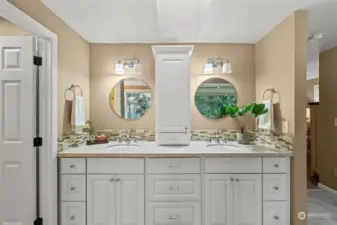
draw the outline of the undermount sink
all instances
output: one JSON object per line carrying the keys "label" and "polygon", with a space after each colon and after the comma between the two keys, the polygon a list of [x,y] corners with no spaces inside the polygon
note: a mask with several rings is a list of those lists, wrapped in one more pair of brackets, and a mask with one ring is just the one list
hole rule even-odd
{"label": "undermount sink", "polygon": [[233,145],[225,143],[215,143],[213,144],[208,144],[205,146],[216,150],[240,150],[240,147]]}
{"label": "undermount sink", "polygon": [[105,148],[108,150],[117,150],[136,149],[140,147],[140,146],[136,144],[131,143],[129,144],[116,144],[110,145]]}

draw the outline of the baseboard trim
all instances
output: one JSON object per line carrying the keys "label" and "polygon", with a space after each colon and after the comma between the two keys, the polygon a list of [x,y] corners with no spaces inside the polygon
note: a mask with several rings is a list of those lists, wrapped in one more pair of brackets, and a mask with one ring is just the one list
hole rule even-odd
{"label": "baseboard trim", "polygon": [[318,183],[318,188],[319,188],[324,191],[336,197],[337,197],[337,191],[327,186],[322,184],[323,183]]}

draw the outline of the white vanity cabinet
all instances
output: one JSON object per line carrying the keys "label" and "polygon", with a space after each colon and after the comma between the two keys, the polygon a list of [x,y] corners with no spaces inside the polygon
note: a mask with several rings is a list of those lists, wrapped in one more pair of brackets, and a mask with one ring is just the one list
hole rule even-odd
{"label": "white vanity cabinet", "polygon": [[88,225],[144,225],[144,175],[97,175],[87,174],[87,211]]}
{"label": "white vanity cabinet", "polygon": [[60,225],[182,225],[290,225],[290,175],[289,157],[214,157],[201,155],[187,158],[171,158],[167,157],[153,158],[142,157],[136,158],[60,158],[61,165],[60,176]]}
{"label": "white vanity cabinet", "polygon": [[[205,225],[261,225],[262,223],[262,158],[206,158],[205,163]],[[232,166],[229,165],[233,162],[240,162]],[[253,172],[259,172],[256,174],[250,174]],[[226,164],[227,160],[231,162]]]}

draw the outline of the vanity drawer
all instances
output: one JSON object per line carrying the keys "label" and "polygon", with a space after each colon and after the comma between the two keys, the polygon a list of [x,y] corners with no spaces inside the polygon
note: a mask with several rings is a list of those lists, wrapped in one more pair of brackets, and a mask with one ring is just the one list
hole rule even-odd
{"label": "vanity drawer", "polygon": [[147,173],[150,174],[178,174],[182,173],[195,174],[200,173],[200,158],[149,158],[151,159],[147,159]]}
{"label": "vanity drawer", "polygon": [[61,201],[85,201],[86,199],[86,179],[85,175],[61,175]]}
{"label": "vanity drawer", "polygon": [[287,173],[288,171],[288,159],[283,157],[264,157],[263,160],[263,173]]}
{"label": "vanity drawer", "polygon": [[289,210],[287,210],[287,202],[282,201],[280,202],[264,202],[263,211],[263,225],[283,225],[290,224],[289,219]]}
{"label": "vanity drawer", "polygon": [[287,186],[288,188],[287,178],[286,174],[264,174],[263,177],[263,199],[266,200],[277,200],[275,201],[287,200]]}
{"label": "vanity drawer", "polygon": [[85,206],[85,202],[62,202],[61,205],[61,225],[85,225],[86,223],[86,218],[85,213],[86,215]]}
{"label": "vanity drawer", "polygon": [[199,174],[188,174],[186,175],[180,174],[178,175],[149,175],[147,178],[147,197],[148,201],[161,201],[165,202],[178,201],[182,202],[185,201],[201,201],[201,178]]}
{"label": "vanity drawer", "polygon": [[61,158],[60,161],[61,174],[82,174],[86,173],[86,159],[84,158]]}
{"label": "vanity drawer", "polygon": [[96,158],[90,158],[88,159],[87,160],[87,173],[90,174],[143,174],[144,172],[144,159],[136,158],[112,158],[108,159]]}
{"label": "vanity drawer", "polygon": [[201,216],[200,203],[192,203],[194,202],[188,203],[161,203],[148,203],[147,216],[147,220],[146,225],[164,225],[168,224],[173,225],[201,225]]}
{"label": "vanity drawer", "polygon": [[262,173],[262,158],[258,157],[251,158],[235,157],[219,157],[215,158],[206,158],[205,161],[205,173],[258,173]]}

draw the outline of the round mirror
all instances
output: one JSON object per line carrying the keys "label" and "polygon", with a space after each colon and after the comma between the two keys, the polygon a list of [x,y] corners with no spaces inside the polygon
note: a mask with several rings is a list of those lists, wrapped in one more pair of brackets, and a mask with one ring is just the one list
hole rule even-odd
{"label": "round mirror", "polygon": [[127,78],[118,82],[112,89],[110,93],[109,99],[111,108],[116,114],[122,118],[129,120],[134,120],[139,118],[145,114],[150,107],[151,103],[151,91],[149,87],[146,83],[141,80],[133,78]]}
{"label": "round mirror", "polygon": [[236,90],[232,84],[225,80],[220,78],[212,78],[203,82],[198,88],[195,94],[195,104],[199,112],[204,116],[210,119],[220,119],[224,117],[221,109],[226,105],[235,105],[237,102],[237,94]]}

